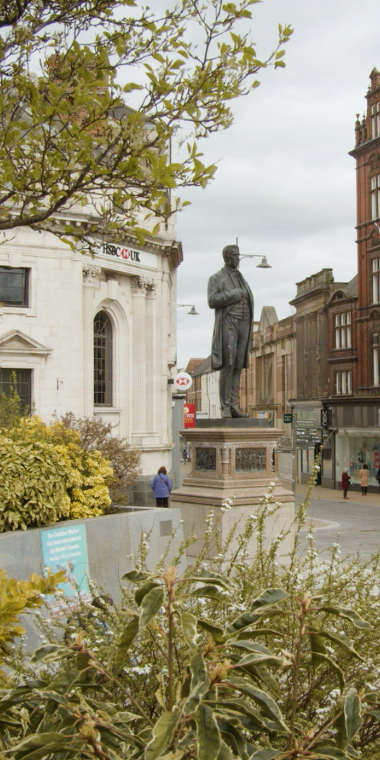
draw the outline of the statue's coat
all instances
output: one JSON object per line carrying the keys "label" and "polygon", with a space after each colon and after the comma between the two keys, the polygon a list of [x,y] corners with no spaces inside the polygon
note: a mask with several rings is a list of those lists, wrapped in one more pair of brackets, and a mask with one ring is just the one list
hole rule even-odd
{"label": "statue's coat", "polygon": [[[212,344],[211,361],[211,368],[217,370],[223,368],[223,354],[222,350],[223,340],[223,325],[225,318],[231,310],[232,305],[238,300],[231,291],[235,289],[235,285],[227,267],[225,266],[218,272],[210,277],[208,284],[208,301],[209,307],[215,309],[215,321]],[[253,309],[254,303],[253,296],[248,284],[240,273],[244,286],[247,292],[251,314],[250,327],[247,333],[245,355],[244,368],[248,367],[249,353],[252,339]]]}

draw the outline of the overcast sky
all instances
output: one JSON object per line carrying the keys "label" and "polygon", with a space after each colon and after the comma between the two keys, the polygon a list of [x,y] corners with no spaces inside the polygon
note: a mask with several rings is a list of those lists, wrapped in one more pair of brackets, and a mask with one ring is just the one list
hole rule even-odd
{"label": "overcast sky", "polygon": [[356,221],[355,162],[347,153],[354,147],[356,113],[364,114],[370,72],[375,67],[380,68],[379,26],[380,18],[380,0],[265,0],[253,7],[252,26],[257,55],[262,58],[275,47],[278,23],[293,25],[294,34],[286,46],[286,69],[261,71],[261,86],[250,95],[234,103],[235,122],[231,128],[200,143],[207,162],[219,162],[216,178],[207,188],[188,191],[182,196],[193,204],[178,215],[178,237],[183,243],[184,261],[178,269],[178,303],[195,304],[199,317],[188,316],[186,308],[178,308],[178,367],[185,367],[190,357],[206,357],[210,352],[214,314],[207,306],[207,279],[223,265],[221,249],[238,238],[241,253],[266,255],[273,269],[256,269],[259,259],[241,261],[241,271],[249,282],[255,296],[255,320],[259,319],[263,305],[274,305],[280,320],[292,313],[289,302],[296,294],[295,283],[326,267],[331,267],[336,281],[349,281],[356,273],[355,225]]}

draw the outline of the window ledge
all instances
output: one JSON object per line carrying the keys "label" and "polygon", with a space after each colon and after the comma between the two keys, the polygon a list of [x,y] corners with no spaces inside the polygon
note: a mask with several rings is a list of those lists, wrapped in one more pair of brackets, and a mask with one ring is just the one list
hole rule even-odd
{"label": "window ledge", "polygon": [[122,410],[118,408],[105,406],[95,406],[93,407],[94,411],[94,415],[97,414],[103,413],[112,414],[120,414]]}
{"label": "window ledge", "polygon": [[0,306],[0,316],[7,314],[18,315],[24,315],[28,317],[36,317],[36,309],[28,307],[16,307]]}

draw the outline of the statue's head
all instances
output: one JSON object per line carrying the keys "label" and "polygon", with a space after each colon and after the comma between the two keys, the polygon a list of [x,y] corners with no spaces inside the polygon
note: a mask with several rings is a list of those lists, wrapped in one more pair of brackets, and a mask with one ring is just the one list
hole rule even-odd
{"label": "statue's head", "polygon": [[237,245],[228,245],[223,248],[222,254],[226,265],[234,268],[238,268],[240,259],[239,248]]}

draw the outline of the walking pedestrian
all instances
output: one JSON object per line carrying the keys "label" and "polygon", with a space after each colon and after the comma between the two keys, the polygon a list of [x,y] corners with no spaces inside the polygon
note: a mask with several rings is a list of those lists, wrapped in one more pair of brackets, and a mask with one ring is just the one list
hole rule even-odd
{"label": "walking pedestrian", "polygon": [[172,489],[171,479],[168,477],[166,468],[163,466],[159,468],[157,475],[155,475],[151,482],[150,486],[153,492],[154,496],[156,500],[156,507],[162,507],[167,508],[169,496]]}
{"label": "walking pedestrian", "polygon": [[376,475],[376,479],[379,485],[379,494],[380,492],[380,467],[377,471]]}
{"label": "walking pedestrian", "polygon": [[369,475],[369,471],[368,466],[367,464],[363,464],[363,466],[359,473],[360,483],[360,484],[362,491],[362,495],[367,495],[367,491]]}
{"label": "walking pedestrian", "polygon": [[344,499],[348,499],[347,493],[350,486],[350,477],[348,473],[348,468],[344,468],[343,472],[342,473],[341,478],[343,493],[343,497]]}

